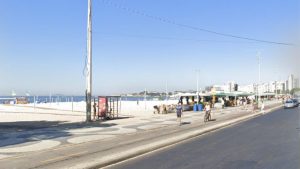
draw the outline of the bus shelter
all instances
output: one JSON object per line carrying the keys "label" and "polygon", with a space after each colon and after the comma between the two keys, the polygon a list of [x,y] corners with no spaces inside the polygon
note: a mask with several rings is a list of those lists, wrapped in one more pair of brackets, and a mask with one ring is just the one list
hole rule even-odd
{"label": "bus shelter", "polygon": [[98,118],[100,119],[104,119],[108,120],[118,118],[121,106],[121,97],[119,96],[98,96]]}

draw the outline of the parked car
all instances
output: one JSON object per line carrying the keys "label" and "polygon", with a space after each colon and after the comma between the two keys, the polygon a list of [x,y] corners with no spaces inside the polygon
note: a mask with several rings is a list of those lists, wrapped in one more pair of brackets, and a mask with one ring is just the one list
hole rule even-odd
{"label": "parked car", "polygon": [[284,108],[294,108],[295,106],[295,102],[292,100],[287,100],[284,104]]}

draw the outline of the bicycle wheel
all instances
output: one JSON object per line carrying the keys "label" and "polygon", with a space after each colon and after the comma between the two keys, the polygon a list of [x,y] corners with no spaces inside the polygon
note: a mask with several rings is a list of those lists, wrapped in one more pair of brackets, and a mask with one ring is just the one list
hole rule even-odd
{"label": "bicycle wheel", "polygon": [[208,113],[205,113],[204,118],[204,122],[207,122],[208,120]]}

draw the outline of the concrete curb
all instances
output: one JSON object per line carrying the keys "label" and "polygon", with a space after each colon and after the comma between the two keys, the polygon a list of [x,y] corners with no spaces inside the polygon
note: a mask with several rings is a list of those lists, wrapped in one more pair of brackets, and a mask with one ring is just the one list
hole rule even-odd
{"label": "concrete curb", "polygon": [[[165,147],[180,143],[186,140],[191,139],[204,134],[210,132],[227,127],[232,125],[237,124],[256,117],[257,117],[264,114],[259,112],[257,113],[253,113],[249,115],[230,120],[215,125],[202,128],[198,130],[191,131],[177,136],[172,137],[168,139],[162,140],[149,144],[140,146],[115,154],[110,154],[112,155],[107,154],[107,156],[101,158],[93,159],[86,163],[81,163],[71,167],[72,168],[76,169],[89,168],[93,169],[105,167],[131,158],[137,157],[137,156],[151,152],[155,150],[161,149]],[[269,109],[265,111],[264,115],[265,114],[269,113],[281,108],[283,106],[281,105]]]}

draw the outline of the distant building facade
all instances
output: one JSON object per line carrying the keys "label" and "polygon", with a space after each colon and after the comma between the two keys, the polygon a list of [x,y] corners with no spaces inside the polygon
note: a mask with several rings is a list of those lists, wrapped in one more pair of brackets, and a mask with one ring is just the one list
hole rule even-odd
{"label": "distant building facade", "polygon": [[299,78],[294,78],[294,86],[292,87],[296,88],[300,88],[299,83]]}
{"label": "distant building facade", "polygon": [[256,93],[257,91],[256,86],[258,85],[254,84],[249,84],[251,85],[240,85],[239,87],[239,91],[249,93]]}
{"label": "distant building facade", "polygon": [[213,89],[214,91],[221,92],[233,92],[237,91],[249,93],[258,93],[262,94],[265,93],[284,94],[287,92],[289,92],[294,88],[299,88],[300,86],[299,82],[299,78],[295,78],[293,74],[289,75],[287,80],[272,81],[259,84],[239,85],[235,82],[231,81],[222,85],[213,85],[211,86],[206,88],[206,91],[210,91]]}
{"label": "distant building facade", "polygon": [[229,82],[223,85],[214,85],[209,88],[207,88],[209,92],[210,91],[213,89],[218,92],[227,92],[225,93],[231,92],[238,91],[239,86],[238,85],[238,84],[233,81]]}
{"label": "distant building facade", "polygon": [[287,90],[290,91],[294,88],[294,76],[291,74],[288,78],[288,82],[287,80],[288,86]]}

